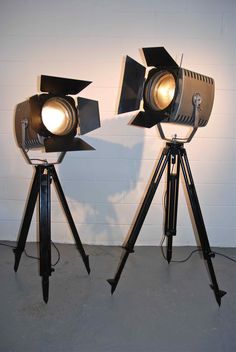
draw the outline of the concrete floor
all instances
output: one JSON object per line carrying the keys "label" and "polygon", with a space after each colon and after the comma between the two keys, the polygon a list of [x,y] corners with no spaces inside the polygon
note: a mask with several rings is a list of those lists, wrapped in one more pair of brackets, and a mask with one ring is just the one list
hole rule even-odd
{"label": "concrete floor", "polygon": [[[171,263],[169,266],[162,256],[159,247],[136,247],[135,254],[130,255],[116,291],[112,297],[106,279],[113,277],[122,250],[118,247],[85,246],[86,251],[90,256],[91,275],[87,275],[81,259],[74,245],[58,245],[61,255],[61,259],[50,279],[50,295],[48,305],[42,301],[41,280],[38,274],[38,262],[23,255],[16,275],[13,270],[14,258],[11,248],[0,246],[0,277],[1,281],[0,298],[0,352],[7,352],[147,352],[232,352],[236,350],[236,264],[218,255],[213,261],[220,288],[228,291],[219,309],[209,285],[207,271],[199,253],[195,253],[187,263]],[[174,258],[183,258],[194,248],[188,247],[176,247],[174,251]],[[236,249],[214,249],[231,256],[236,257]],[[27,253],[37,253],[35,244],[27,244]],[[56,254],[52,249],[54,261]]]}

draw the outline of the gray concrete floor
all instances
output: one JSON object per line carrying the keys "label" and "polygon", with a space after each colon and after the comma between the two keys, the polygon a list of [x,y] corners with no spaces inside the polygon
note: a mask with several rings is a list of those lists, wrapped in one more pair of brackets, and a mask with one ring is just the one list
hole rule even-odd
{"label": "gray concrete floor", "polygon": [[[209,278],[203,261],[199,253],[194,254],[186,263],[171,263],[169,266],[162,256],[159,247],[136,247],[135,254],[130,255],[116,291],[112,296],[106,279],[113,277],[122,250],[118,247],[85,246],[86,251],[90,256],[91,275],[87,275],[81,259],[74,245],[58,245],[61,255],[61,259],[50,279],[50,297],[47,305],[42,301],[41,279],[38,273],[38,262],[23,255],[17,274],[13,272],[14,256],[9,248],[0,246],[0,276],[1,282],[0,299],[0,352],[9,352],[133,352],[232,352],[236,350],[236,264],[218,256],[213,261],[220,288],[228,291],[219,309],[212,291],[209,287]],[[183,258],[194,248],[188,247],[174,247],[174,258]],[[216,249],[228,255],[236,257],[236,249]],[[27,251],[32,254],[37,254],[36,245],[27,243]],[[53,260],[57,258],[53,249]]]}

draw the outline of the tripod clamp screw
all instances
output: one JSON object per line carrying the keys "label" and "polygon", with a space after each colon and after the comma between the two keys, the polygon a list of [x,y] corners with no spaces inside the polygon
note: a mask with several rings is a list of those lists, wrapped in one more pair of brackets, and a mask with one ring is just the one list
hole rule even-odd
{"label": "tripod clamp screw", "polygon": [[214,258],[215,257],[215,253],[211,251],[210,253],[209,251],[209,257]]}
{"label": "tripod clamp screw", "polygon": [[215,253],[212,251],[205,251],[207,252],[203,252],[203,255],[205,259],[212,258],[216,257],[215,256]]}
{"label": "tripod clamp screw", "polygon": [[130,247],[126,246],[122,246],[123,250],[124,249],[129,253],[134,253],[134,249]]}

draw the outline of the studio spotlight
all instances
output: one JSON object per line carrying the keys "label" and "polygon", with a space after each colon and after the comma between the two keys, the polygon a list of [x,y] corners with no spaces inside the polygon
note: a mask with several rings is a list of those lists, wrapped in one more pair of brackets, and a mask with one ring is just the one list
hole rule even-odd
{"label": "studio spotlight", "polygon": [[[164,235],[167,240],[166,253],[166,259],[170,264],[172,257],[172,246],[173,238],[176,234],[180,170],[183,176],[202,250],[203,256],[206,261],[211,279],[211,286],[218,304],[221,305],[221,298],[226,292],[219,289],[212,262],[214,254],[211,250],[192,175],[185,148],[183,147],[184,142],[190,142],[198,127],[206,126],[212,109],[214,97],[214,82],[212,78],[183,68],[178,65],[163,47],[144,48],[143,52],[147,65],[152,68],[148,73],[146,78],[146,68],[131,58],[126,58],[123,82],[118,110],[118,114],[139,110],[143,101],[143,109],[135,115],[130,124],[149,128],[157,124],[161,136],[167,143],[154,169],[146,192],[134,219],[126,241],[123,247],[124,251],[114,278],[108,280],[112,293],[115,291],[129,254],[134,252],[134,247],[154,196],[163,174],[167,166],[167,177],[165,199],[165,216]],[[161,125],[162,122],[192,126],[192,130],[187,138],[179,138],[175,133],[172,139],[166,138]]]}
{"label": "studio spotlight", "polygon": [[[23,251],[24,251],[28,233],[35,207],[38,197],[39,203],[38,215],[40,275],[42,278],[43,300],[47,303],[49,295],[49,277],[54,270],[51,264],[51,182],[53,180],[61,203],[65,213],[78,250],[80,253],[88,273],[90,272],[89,259],[85,252],[74,222],[54,166],[62,161],[67,151],[86,150],[92,150],[95,149],[77,136],[90,132],[100,126],[98,102],[93,100],[78,97],[76,100],[72,95],[76,95],[92,82],[49,76],[41,76],[41,91],[48,94],[34,95],[27,100],[17,105],[15,116],[15,132],[18,145],[22,149],[27,161],[35,167],[35,172],[19,234],[17,245],[14,250],[15,256],[15,261],[14,270],[17,271]],[[53,163],[48,163],[47,159],[33,159],[29,157],[28,151],[35,148],[41,148],[44,147],[46,152],[60,152],[58,159]]]}
{"label": "studio spotlight", "polygon": [[89,145],[77,136],[82,135],[100,127],[100,121],[97,101],[92,100],[79,97],[76,99],[70,95],[76,95],[92,82],[79,80],[41,75],[41,92],[48,92],[39,95],[35,95],[31,97],[26,101],[17,105],[15,117],[15,127],[16,137],[18,144],[24,151],[35,148],[44,147],[46,152],[62,152],[78,150],[90,150],[94,148]]}
{"label": "studio spotlight", "polygon": [[123,82],[118,112],[118,114],[139,110],[142,102],[143,110],[138,112],[130,122],[133,125],[150,128],[163,122],[192,126],[195,134],[197,128],[206,126],[210,116],[214,99],[214,80],[207,76],[180,67],[163,47],[156,47],[154,48],[143,48],[143,53],[148,67],[151,68],[146,75],[147,69],[136,61],[127,56],[125,66]]}

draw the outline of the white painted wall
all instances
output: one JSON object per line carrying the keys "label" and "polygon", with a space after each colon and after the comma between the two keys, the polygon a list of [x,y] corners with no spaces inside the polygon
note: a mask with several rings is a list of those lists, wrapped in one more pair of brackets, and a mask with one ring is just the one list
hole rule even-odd
{"label": "white painted wall", "polygon": [[[153,46],[164,46],[178,62],[184,52],[183,67],[212,76],[217,84],[213,112],[207,127],[199,130],[191,144],[186,146],[211,244],[219,246],[236,246],[236,195],[235,180],[236,176],[235,157],[236,146],[235,99],[236,64],[235,49],[235,0],[229,0],[145,0],[65,0],[0,0],[0,7],[0,176],[0,239],[16,240],[33,172],[32,167],[26,163],[15,142],[14,133],[14,110],[17,104],[38,92],[38,76],[45,74],[94,81],[79,95],[99,100],[102,127],[83,138],[97,149],[92,152],[70,152],[57,170],[83,243],[93,244],[121,244],[125,238],[153,167],[164,143],[159,137],[155,128],[148,130],[127,126],[131,115],[115,116],[124,57],[128,55],[141,62],[139,48]],[[162,207],[163,181],[147,216],[137,243],[158,245],[162,234],[163,211]],[[52,240],[62,242],[74,242],[57,197],[53,192],[52,215]],[[177,234],[175,245],[196,244],[184,196],[181,188]],[[34,241],[36,237],[35,215],[28,238]]]}

